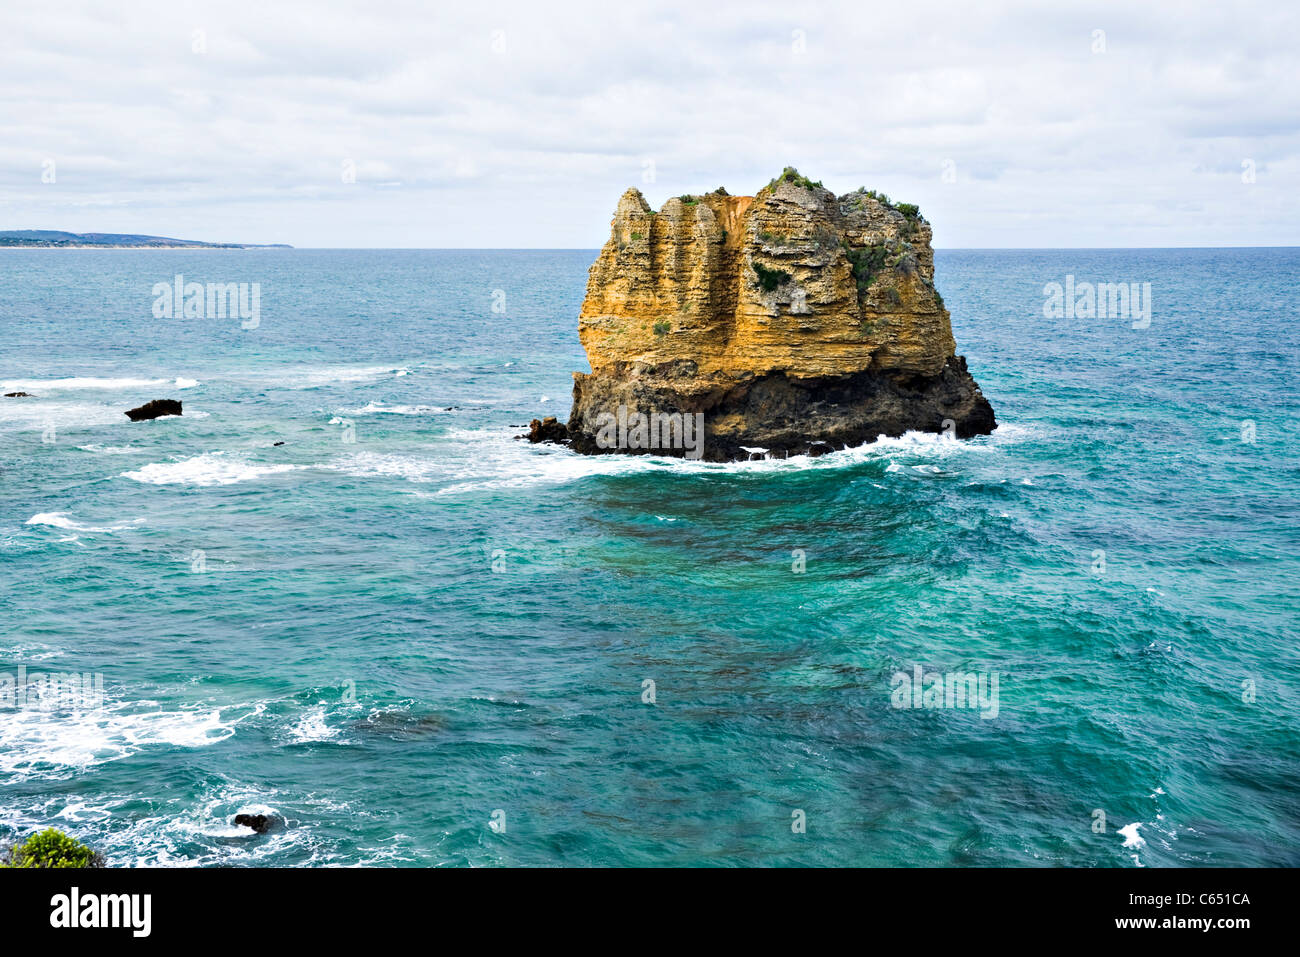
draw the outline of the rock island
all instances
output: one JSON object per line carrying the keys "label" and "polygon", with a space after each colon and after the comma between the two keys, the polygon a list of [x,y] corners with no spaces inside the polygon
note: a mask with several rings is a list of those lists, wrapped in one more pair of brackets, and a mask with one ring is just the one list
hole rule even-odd
{"label": "rock island", "polygon": [[[566,443],[581,453],[646,453],[728,461],[766,455],[818,454],[912,431],[950,434],[959,439],[990,433],[996,426],[993,410],[956,351],[948,312],[935,285],[930,225],[916,207],[864,189],[838,196],[789,167],[754,196],[731,196],[724,190],[670,199],[656,212],[636,188],[619,199],[609,239],[591,269],[578,332],[592,371],[574,374],[573,406],[568,424],[534,421],[530,439]],[[704,438],[691,434],[699,422]]]}

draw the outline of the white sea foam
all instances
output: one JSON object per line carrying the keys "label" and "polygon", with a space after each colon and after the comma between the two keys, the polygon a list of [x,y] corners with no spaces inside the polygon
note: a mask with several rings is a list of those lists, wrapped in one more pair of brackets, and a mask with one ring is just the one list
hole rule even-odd
{"label": "white sea foam", "polygon": [[349,410],[344,410],[343,414],[350,415],[388,414],[415,416],[445,414],[449,411],[446,408],[426,405],[394,405],[390,406],[376,401],[371,401],[366,406]]}
{"label": "white sea foam", "polygon": [[65,652],[52,646],[41,643],[34,644],[0,645],[0,660],[11,659],[19,663],[45,660],[64,656]]}
{"label": "white sea foam", "polygon": [[308,466],[288,464],[258,464],[234,457],[225,457],[224,453],[217,452],[166,463],[152,463],[136,470],[122,472],[121,475],[139,482],[156,485],[182,484],[200,486],[228,485],[281,473],[303,469]]}
{"label": "white sea foam", "polygon": [[1124,841],[1122,846],[1126,848],[1139,849],[1146,845],[1145,839],[1140,835],[1139,830],[1142,825],[1139,821],[1118,829],[1118,833],[1124,837]]}
{"label": "white sea foam", "polygon": [[124,414],[125,406],[73,401],[47,401],[40,398],[32,399],[0,399],[0,423],[34,431],[41,432],[50,426],[54,426],[56,436],[66,431],[77,430],[92,426],[130,424]]}
{"label": "white sea foam", "polygon": [[[1032,431],[1003,424],[993,436],[964,441],[928,434],[909,433],[899,438],[881,438],[870,444],[817,456],[768,457],[728,463],[714,463],[657,456],[581,455],[556,446],[534,445],[516,440],[512,429],[452,430],[425,451],[401,452],[358,450],[314,466],[254,462],[219,451],[176,461],[150,464],[120,475],[149,484],[227,485],[290,471],[318,468],[355,476],[402,479],[412,483],[440,485],[432,494],[445,495],[571,482],[590,477],[659,472],[678,474],[736,474],[835,469],[884,460],[887,472],[899,472],[905,467],[894,459],[942,459],[949,456],[983,455],[1032,436]],[[439,411],[432,407],[386,407],[372,402],[368,410],[418,414]],[[928,461],[906,466],[917,474],[942,474],[944,470]]]}
{"label": "white sea foam", "polygon": [[943,470],[930,460],[966,455],[983,455],[1030,436],[1029,431],[1004,425],[991,437],[962,441],[939,435],[910,433],[898,438],[883,438],[862,446],[818,456],[765,457],[736,462],[715,463],[649,455],[582,455],[560,447],[530,444],[516,440],[512,429],[449,430],[443,440],[426,452],[384,453],[366,450],[353,453],[324,466],[354,475],[400,478],[415,483],[442,483],[434,494],[438,496],[562,483],[593,477],[662,471],[677,474],[741,474],[846,468],[866,462],[887,461],[887,472],[897,472],[906,467],[893,460],[928,460],[909,466],[920,474],[942,474]]}
{"label": "white sea foam", "polygon": [[127,757],[152,746],[199,748],[215,743],[235,734],[235,727],[248,713],[233,715],[233,709],[203,708],[172,710],[150,709],[150,702],[128,703],[116,702],[82,712],[6,709],[0,722],[0,772],[18,777],[65,777],[78,770]]}
{"label": "white sea foam", "polygon": [[135,519],[127,523],[105,526],[93,526],[77,522],[68,517],[68,512],[50,512],[36,514],[27,520],[25,524],[30,525],[42,525],[85,533],[102,533],[118,531],[136,526],[142,523],[144,519]]}
{"label": "white sea foam", "polygon": [[251,862],[283,856],[292,846],[310,842],[310,828],[295,827],[283,828],[267,835],[258,835],[250,828],[233,824],[233,818],[240,813],[285,816],[280,810],[267,802],[275,799],[274,793],[239,785],[227,785],[202,797],[196,805],[162,817],[135,819],[124,833],[113,833],[111,840],[116,847],[110,850],[109,860],[136,866],[188,867],[209,863]]}
{"label": "white sea foam", "polygon": [[350,454],[326,466],[346,474],[360,477],[377,476],[401,478],[414,482],[426,482],[433,481],[447,472],[447,463],[443,459],[425,456],[421,457],[392,453],[382,453],[370,451],[363,451]]}
{"label": "white sea foam", "polygon": [[291,740],[296,743],[320,742],[332,739],[338,736],[340,730],[327,724],[324,705],[318,705],[309,709],[288,733]]}
{"label": "white sea foam", "polygon": [[140,453],[150,451],[146,448],[134,446],[124,446],[102,445],[92,443],[87,445],[77,446],[80,450],[94,453],[103,454],[120,455]]}
{"label": "white sea foam", "polygon": [[[171,380],[161,378],[113,377],[70,377],[59,379],[48,379],[6,380],[0,383],[0,387],[4,392],[19,391],[28,391],[38,396],[45,392],[76,390],[120,390],[171,385]],[[178,388],[181,381],[191,381],[177,378],[176,382]]]}
{"label": "white sea foam", "polygon": [[299,389],[312,389],[333,384],[342,384],[371,382],[390,377],[399,377],[409,374],[410,369],[405,367],[383,366],[293,366],[256,372],[247,378],[284,388]]}

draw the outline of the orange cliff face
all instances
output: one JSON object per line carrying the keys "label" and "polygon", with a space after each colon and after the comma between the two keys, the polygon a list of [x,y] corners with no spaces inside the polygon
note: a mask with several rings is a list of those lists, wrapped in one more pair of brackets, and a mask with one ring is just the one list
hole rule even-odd
{"label": "orange cliff face", "polygon": [[660,363],[683,359],[695,361],[699,374],[758,375],[779,371],[800,379],[877,369],[936,374],[955,350],[948,314],[935,290],[929,225],[860,192],[837,198],[828,190],[779,179],[751,198],[710,193],[686,201],[673,197],[655,214],[637,189],[628,190],[619,201],[609,239],[592,269],[578,329],[594,373],[621,362]]}
{"label": "orange cliff face", "polygon": [[[996,427],[993,412],[956,352],[948,313],[935,287],[931,228],[915,208],[863,190],[838,196],[789,169],[752,197],[730,196],[724,191],[670,199],[655,213],[638,190],[630,189],[618,201],[609,239],[591,269],[578,331],[593,372],[576,374],[570,423],[534,423],[534,441],[565,441],[578,451],[701,455],[717,462],[747,457],[757,448],[772,454],[815,454],[910,430],[949,432],[958,438],[987,433]],[[682,417],[699,422],[704,448],[685,451],[665,441],[647,446],[638,425],[640,414],[660,417],[646,426],[655,442]]]}

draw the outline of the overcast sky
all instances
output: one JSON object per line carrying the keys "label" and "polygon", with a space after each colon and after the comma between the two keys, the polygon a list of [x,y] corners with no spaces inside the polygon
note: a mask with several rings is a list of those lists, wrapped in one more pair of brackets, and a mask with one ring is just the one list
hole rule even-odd
{"label": "overcast sky", "polygon": [[726,186],[732,194],[751,193],[789,164],[842,193],[862,185],[920,205],[941,247],[1295,245],[1300,237],[1300,6],[1290,0],[1193,6],[1184,2],[873,4],[654,2],[610,0],[592,4],[392,2],[12,2],[0,9],[0,228],[47,228],[335,247],[596,247],[605,241],[616,199],[628,186],[639,186],[656,209],[669,196]]}

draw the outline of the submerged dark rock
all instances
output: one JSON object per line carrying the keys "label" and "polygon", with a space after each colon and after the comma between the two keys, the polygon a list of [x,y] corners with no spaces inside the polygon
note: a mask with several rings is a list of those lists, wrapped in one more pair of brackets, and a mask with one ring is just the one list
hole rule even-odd
{"label": "submerged dark rock", "polygon": [[441,715],[434,713],[412,713],[400,710],[378,710],[351,725],[355,730],[372,733],[395,739],[426,738],[440,733],[446,725],[446,719]]}
{"label": "submerged dark rock", "polygon": [[133,421],[147,420],[169,415],[182,416],[182,404],[180,400],[166,399],[156,399],[134,409],[129,410],[124,413]]}

